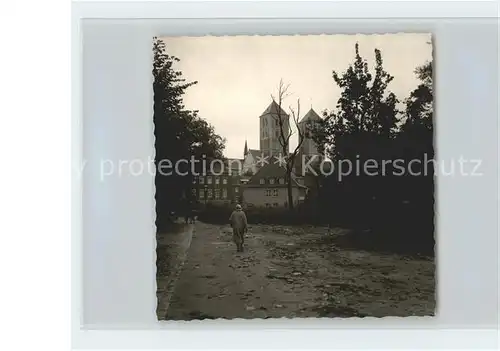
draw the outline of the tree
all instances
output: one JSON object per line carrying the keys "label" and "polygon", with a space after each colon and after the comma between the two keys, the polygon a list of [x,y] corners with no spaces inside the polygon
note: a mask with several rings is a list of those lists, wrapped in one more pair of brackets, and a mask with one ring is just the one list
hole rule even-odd
{"label": "tree", "polygon": [[415,127],[422,127],[430,131],[433,129],[433,95],[432,62],[430,61],[415,69],[415,73],[421,82],[416,89],[411,92],[410,96],[406,100],[406,120],[403,126],[403,130],[408,130]]}
{"label": "tree", "polygon": [[[183,200],[191,192],[193,172],[189,164],[178,162],[182,160],[190,160],[192,156],[196,158],[206,155],[207,159],[221,157],[224,146],[224,139],[217,135],[212,127],[204,120],[199,117],[197,111],[188,111],[183,104],[183,96],[186,90],[197,82],[187,82],[182,76],[182,72],[175,69],[174,65],[181,60],[167,54],[165,44],[161,39],[155,38],[153,44],[153,73],[154,109],[155,158],[156,174],[155,178],[156,194],[157,228],[163,227],[171,211],[177,211]],[[179,165],[177,170],[171,168]]]}
{"label": "tree", "polygon": [[291,107],[289,109],[298,137],[298,143],[291,154],[289,151],[290,138],[294,133],[287,117],[284,113],[282,107],[283,102],[289,95],[288,89],[289,85],[284,85],[283,80],[280,80],[277,97],[271,96],[274,103],[277,104],[278,139],[282,150],[282,157],[284,157],[285,175],[285,181],[287,186],[288,207],[292,212],[294,208],[293,197],[293,171],[299,150],[304,141],[304,132],[299,128],[300,110],[300,99],[297,99],[297,111]]}
{"label": "tree", "polygon": [[[408,249],[432,252],[433,246],[434,203],[433,194],[433,164],[425,165],[426,158],[432,160],[434,156],[433,141],[433,112],[432,61],[416,68],[415,73],[421,82],[405,101],[405,111],[397,110],[398,98],[388,90],[393,77],[384,70],[381,51],[375,49],[375,65],[373,75],[361,57],[356,44],[354,62],[342,73],[333,72],[333,79],[342,91],[335,110],[327,113],[319,129],[314,132],[315,142],[335,161],[336,171],[326,178],[322,188],[321,207],[329,211],[323,215],[329,219],[336,214],[335,223],[357,229],[373,229],[370,238],[364,236],[362,241],[371,240],[378,245],[393,244],[392,249]],[[351,172],[340,179],[338,168],[341,161],[349,161],[354,170],[356,162],[363,166],[369,161],[375,161],[378,167],[374,177],[361,167],[360,172]],[[398,175],[395,161],[404,161],[404,173]],[[410,161],[422,161],[412,164],[412,173],[409,172]],[[426,167],[430,170],[423,172]]]}
{"label": "tree", "polygon": [[[397,137],[398,145],[401,151],[400,158],[404,159],[406,163],[412,162],[412,174],[408,174],[400,180],[400,188],[399,193],[404,194],[406,200],[411,203],[411,219],[415,221],[412,226],[421,232],[434,234],[429,228],[434,228],[434,165],[433,161],[435,156],[434,145],[433,104],[433,97],[432,60],[416,68],[415,73],[420,82],[405,101],[405,120]],[[429,243],[433,242],[432,234],[425,237],[420,235],[419,239],[423,240],[427,238]]]}
{"label": "tree", "polygon": [[434,159],[434,151],[433,142],[434,138],[433,117],[433,99],[432,62],[428,62],[416,68],[415,73],[421,83],[413,90],[405,101],[406,106],[405,115],[405,119],[398,136],[400,148],[405,151],[402,156],[405,160],[418,159],[422,160],[424,156],[428,159]]}
{"label": "tree", "polygon": [[[388,86],[394,78],[384,70],[381,51],[375,48],[375,74],[370,73],[367,62],[362,58],[359,52],[359,46],[356,42],[354,62],[342,73],[332,72],[333,81],[341,88],[341,94],[334,111],[330,112],[315,131],[313,138],[320,149],[338,165],[342,162],[349,163],[353,171],[356,164],[364,165],[370,161],[380,165],[384,160],[393,158],[392,154],[394,138],[397,133],[398,111],[396,107],[398,100],[395,95],[388,90]],[[329,209],[332,205],[331,201],[336,201],[339,209],[338,214],[344,213],[344,217],[352,216],[353,221],[361,222],[361,216],[379,209],[374,203],[374,199],[380,200],[384,197],[389,195],[387,179],[380,175],[373,176],[363,169],[359,172],[352,171],[340,178],[338,167],[334,171],[326,180],[325,203],[323,207]]]}
{"label": "tree", "polygon": [[[420,252],[434,254],[434,219],[435,215],[434,182],[434,166],[433,99],[432,62],[427,62],[415,69],[415,73],[420,82],[404,101],[405,105],[404,115],[400,129],[395,138],[395,148],[398,160],[403,160],[407,168],[402,176],[392,178],[391,190],[394,195],[390,211],[393,219],[391,231],[395,233],[404,233],[403,237],[407,245]],[[392,240],[396,241],[401,235],[395,235]]]}
{"label": "tree", "polygon": [[341,75],[334,70],[332,74],[335,83],[343,90],[337,103],[336,110],[328,114],[314,134],[314,138],[318,146],[325,148],[335,158],[347,157],[354,152],[361,151],[359,142],[364,138],[377,135],[386,138],[392,138],[397,130],[398,112],[396,106],[399,101],[392,92],[387,92],[387,88],[393,77],[384,70],[381,51],[375,48],[375,75],[373,76],[369,71],[367,63],[359,54],[359,45],[355,44],[355,61]]}

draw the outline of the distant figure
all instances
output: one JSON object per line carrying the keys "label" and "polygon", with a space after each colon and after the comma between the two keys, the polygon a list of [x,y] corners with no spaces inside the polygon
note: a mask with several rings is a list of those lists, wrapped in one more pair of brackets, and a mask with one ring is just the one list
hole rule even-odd
{"label": "distant figure", "polygon": [[188,205],[187,201],[183,201],[181,205],[181,216],[184,218],[185,224],[188,224],[189,214],[189,203]]}
{"label": "distant figure", "polygon": [[242,252],[243,250],[244,239],[244,235],[247,231],[247,219],[245,213],[242,209],[241,205],[237,204],[235,210],[231,214],[229,221],[233,230],[233,240],[237,247],[237,252]]}
{"label": "distant figure", "polygon": [[190,219],[191,223],[195,224],[198,217],[198,211],[196,209],[192,209],[190,213]]}
{"label": "distant figure", "polygon": [[191,211],[190,211],[185,214],[185,224],[195,223],[195,218]]}
{"label": "distant figure", "polygon": [[196,221],[196,215],[195,211],[191,205],[188,205],[185,211],[185,215],[184,216],[186,225],[187,224],[192,223],[193,225]]}

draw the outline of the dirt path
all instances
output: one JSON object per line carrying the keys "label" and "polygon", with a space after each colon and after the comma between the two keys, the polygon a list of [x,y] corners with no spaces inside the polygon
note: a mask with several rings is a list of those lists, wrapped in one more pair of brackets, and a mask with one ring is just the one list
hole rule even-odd
{"label": "dirt path", "polygon": [[194,227],[193,225],[187,225],[176,223],[168,233],[161,233],[157,235],[157,302],[157,317],[163,320],[170,305],[170,301],[172,297],[184,264],[187,257],[187,252],[191,243]]}
{"label": "dirt path", "polygon": [[343,234],[340,230],[327,235],[324,228],[306,228],[251,226],[246,241],[246,252],[236,254],[229,227],[197,223],[186,262],[178,281],[166,315],[167,320],[184,320],[210,318],[270,318],[293,317],[325,317],[433,315],[435,306],[434,293],[434,265],[432,260],[377,254],[359,251],[347,251],[336,248],[329,242],[328,237]]}

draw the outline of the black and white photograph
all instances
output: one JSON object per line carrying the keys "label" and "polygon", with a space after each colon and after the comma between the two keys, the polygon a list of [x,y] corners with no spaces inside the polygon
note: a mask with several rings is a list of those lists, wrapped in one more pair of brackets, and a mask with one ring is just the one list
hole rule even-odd
{"label": "black and white photograph", "polygon": [[158,321],[183,321],[211,319],[321,318],[434,316],[436,308],[436,252],[435,175],[463,172],[463,168],[452,161],[437,163],[435,157],[432,35],[427,33],[393,33],[389,34],[370,34],[168,37],[152,37],[152,65],[155,156],[156,270]]}

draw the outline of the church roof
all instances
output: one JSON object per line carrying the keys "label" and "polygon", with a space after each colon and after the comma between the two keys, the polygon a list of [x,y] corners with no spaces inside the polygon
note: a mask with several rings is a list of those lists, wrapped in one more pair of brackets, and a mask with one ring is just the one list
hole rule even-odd
{"label": "church roof", "polygon": [[[248,187],[287,187],[287,184],[279,184],[278,178],[285,178],[286,172],[285,168],[280,166],[280,165],[271,161],[271,163],[265,165],[258,170],[256,174],[252,176],[250,180],[245,186]],[[306,188],[297,182],[296,176],[292,172],[292,186],[297,187]],[[267,180],[270,178],[274,178],[276,180],[274,184],[270,186]],[[260,179],[266,179],[265,184],[260,184]]]}
{"label": "church roof", "polygon": [[281,111],[281,115],[286,116],[288,116],[288,114],[273,100],[271,103],[261,115],[262,116],[269,114],[276,115],[278,115],[278,111],[282,110]]}
{"label": "church roof", "polygon": [[262,152],[263,151],[254,149],[250,149],[249,148],[248,153],[250,153],[255,160],[257,157],[261,157],[262,156]]}
{"label": "church roof", "polygon": [[300,123],[303,123],[309,121],[320,121],[321,119],[321,117],[311,108],[301,120]]}

